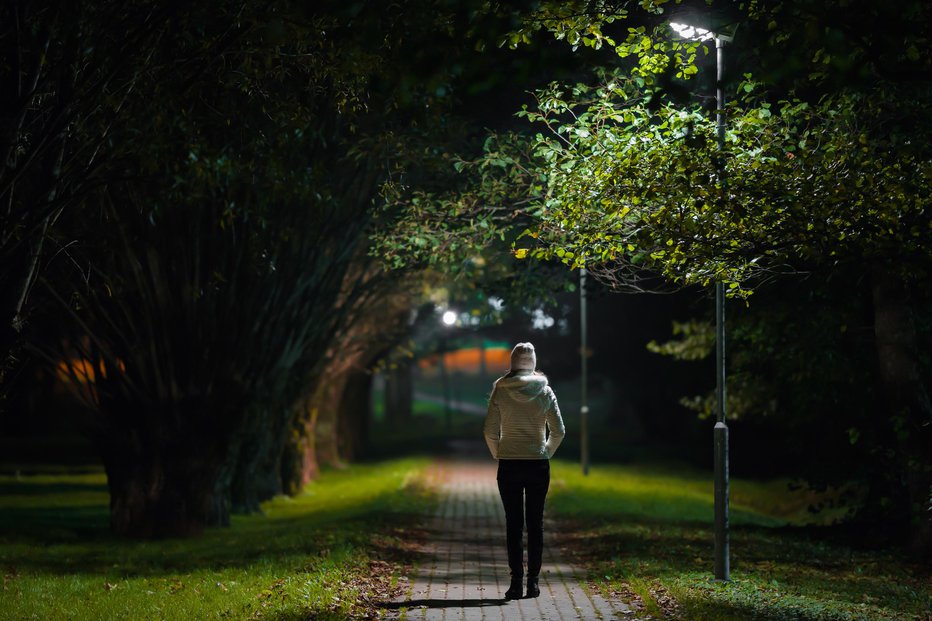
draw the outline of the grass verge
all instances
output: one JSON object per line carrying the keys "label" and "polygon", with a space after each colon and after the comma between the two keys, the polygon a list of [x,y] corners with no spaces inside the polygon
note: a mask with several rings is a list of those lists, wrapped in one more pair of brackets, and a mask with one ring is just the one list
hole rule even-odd
{"label": "grass verge", "polygon": [[932,621],[932,572],[929,567],[910,563],[895,550],[873,550],[837,542],[831,535],[830,514],[810,514],[807,507],[816,499],[807,490],[787,491],[787,481],[759,482],[731,480],[731,583],[712,582],[713,553],[712,530],[713,513],[711,476],[685,468],[638,466],[595,466],[585,478],[574,463],[554,462],[549,511],[571,535],[565,539],[570,554],[588,569],[594,587],[633,602],[636,611],[630,618],[717,621],[835,621]]}
{"label": "grass verge", "polygon": [[0,619],[118,620],[260,619],[265,620],[368,618],[375,615],[376,599],[390,597],[398,585],[411,516],[422,513],[432,500],[419,482],[428,460],[404,459],[351,467],[345,470],[326,472],[297,498],[278,498],[263,505],[264,515],[234,517],[231,528],[210,530],[198,539],[137,542],[114,538],[107,530],[107,493],[103,474],[0,477],[0,570],[4,578],[0,594]]}

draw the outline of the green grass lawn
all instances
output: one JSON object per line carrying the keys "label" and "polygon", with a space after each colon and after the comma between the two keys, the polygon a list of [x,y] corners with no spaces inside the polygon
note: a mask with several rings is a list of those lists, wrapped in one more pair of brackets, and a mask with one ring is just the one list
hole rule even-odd
{"label": "green grass lawn", "polygon": [[548,511],[574,533],[568,542],[577,559],[589,568],[591,581],[600,588],[637,600],[642,607],[632,619],[665,618],[702,621],[793,620],[932,620],[932,573],[929,568],[911,564],[894,550],[872,550],[833,542],[830,527],[817,524],[829,522],[838,515],[809,513],[808,507],[816,498],[807,490],[787,491],[787,480],[762,483],[731,480],[731,583],[713,583],[712,486],[711,475],[684,468],[643,466],[595,466],[585,478],[576,464],[556,461],[554,466]]}
{"label": "green grass lawn", "polygon": [[82,620],[139,619],[343,619],[362,610],[357,592],[390,589],[398,573],[396,552],[408,537],[404,527],[432,501],[419,484],[419,475],[428,462],[423,459],[405,459],[351,467],[341,471],[328,471],[296,498],[278,498],[264,505],[264,515],[234,517],[231,528],[210,530],[198,539],[141,542],[116,539],[107,532],[107,493],[103,474],[0,477],[0,571],[4,578],[0,594],[0,619]]}

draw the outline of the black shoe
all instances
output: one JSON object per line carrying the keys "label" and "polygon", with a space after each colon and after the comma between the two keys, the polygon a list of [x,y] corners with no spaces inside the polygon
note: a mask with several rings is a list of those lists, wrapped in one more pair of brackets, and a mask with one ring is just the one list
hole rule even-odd
{"label": "black shoe", "polygon": [[527,581],[527,591],[526,598],[535,598],[539,597],[540,593],[538,582],[538,577],[529,577]]}
{"label": "black shoe", "polygon": [[516,578],[512,578],[510,588],[506,591],[505,595],[505,599],[510,600],[514,600],[522,598],[522,580],[521,576]]}

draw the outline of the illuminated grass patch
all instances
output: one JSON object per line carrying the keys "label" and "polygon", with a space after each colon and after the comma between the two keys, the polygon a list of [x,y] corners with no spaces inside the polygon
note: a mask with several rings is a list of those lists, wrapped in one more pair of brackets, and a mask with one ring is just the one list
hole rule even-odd
{"label": "illuminated grass patch", "polygon": [[391,552],[393,537],[403,536],[403,526],[430,501],[417,486],[418,475],[426,465],[426,460],[408,459],[351,467],[344,471],[328,471],[296,498],[279,498],[264,504],[264,515],[234,517],[231,529],[212,529],[198,539],[137,542],[117,539],[107,532],[107,494],[103,474],[0,478],[0,570],[4,574],[0,602],[0,619],[52,619],[71,620],[128,619],[346,619],[356,607],[356,584]]}
{"label": "illuminated grass patch", "polygon": [[550,513],[573,527],[571,545],[579,560],[588,566],[593,583],[600,589],[617,592],[640,603],[639,619],[666,614],[668,618],[703,621],[792,620],[920,620],[932,607],[929,569],[909,563],[894,550],[865,550],[834,542],[828,524],[841,513],[812,514],[807,508],[818,498],[807,490],[788,491],[788,480],[761,482],[732,480],[732,580],[729,584],[713,583],[712,476],[685,468],[640,466],[595,466],[585,478],[576,464],[555,462],[550,498]]}

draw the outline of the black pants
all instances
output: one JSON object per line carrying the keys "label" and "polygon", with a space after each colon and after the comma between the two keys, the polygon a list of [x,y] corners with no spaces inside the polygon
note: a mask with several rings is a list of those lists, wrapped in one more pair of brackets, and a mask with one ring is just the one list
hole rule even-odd
{"label": "black pants", "polygon": [[526,517],[528,537],[528,577],[535,577],[539,575],[542,563],[543,539],[543,510],[550,479],[550,460],[514,460],[500,459],[498,468],[497,481],[506,517],[506,537],[509,567],[513,578],[523,578],[523,530]]}

